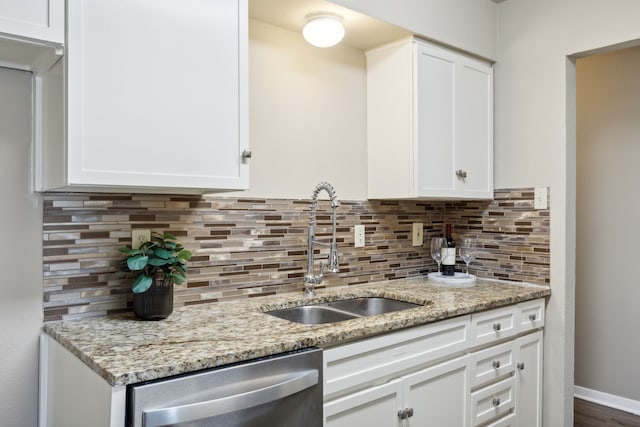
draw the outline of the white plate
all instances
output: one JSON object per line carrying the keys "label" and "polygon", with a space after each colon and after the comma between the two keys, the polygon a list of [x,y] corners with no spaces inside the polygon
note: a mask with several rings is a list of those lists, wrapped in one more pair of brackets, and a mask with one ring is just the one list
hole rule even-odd
{"label": "white plate", "polygon": [[436,285],[440,286],[459,287],[471,287],[475,285],[476,277],[475,275],[469,274],[468,277],[465,273],[455,272],[454,276],[444,276],[437,272],[433,272],[428,274],[428,279],[434,281]]}

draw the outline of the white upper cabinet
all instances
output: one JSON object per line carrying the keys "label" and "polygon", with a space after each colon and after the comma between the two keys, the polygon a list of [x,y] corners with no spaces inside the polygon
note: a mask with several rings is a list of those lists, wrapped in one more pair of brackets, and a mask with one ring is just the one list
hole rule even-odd
{"label": "white upper cabinet", "polygon": [[486,62],[418,40],[412,39],[367,52],[368,172],[369,198],[489,199],[493,197],[493,69]]}
{"label": "white upper cabinet", "polygon": [[62,53],[62,45],[64,41],[64,14],[65,4],[64,0],[1,0],[0,5],[0,66],[35,71],[49,68]]}
{"label": "white upper cabinet", "polygon": [[178,191],[235,190],[248,188],[248,132],[247,91],[248,13],[246,0],[68,0],[66,49],[61,79],[52,72],[41,81],[43,127],[56,128],[49,117],[58,113],[49,110],[57,105],[53,86],[63,84],[61,108],[64,104],[63,133],[42,131],[41,160],[40,189],[117,189],[149,191],[155,189]]}
{"label": "white upper cabinet", "polygon": [[3,0],[0,4],[0,32],[3,37],[16,37],[33,40],[45,41],[58,44],[62,44],[64,40],[64,0]]}

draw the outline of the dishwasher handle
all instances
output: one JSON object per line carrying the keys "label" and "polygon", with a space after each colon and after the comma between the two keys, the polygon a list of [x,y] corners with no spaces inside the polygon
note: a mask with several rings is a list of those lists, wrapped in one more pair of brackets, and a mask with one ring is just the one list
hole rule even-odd
{"label": "dishwasher handle", "polygon": [[230,396],[206,401],[166,408],[147,410],[143,410],[143,427],[158,427],[202,419],[242,410],[281,399],[299,392],[318,384],[319,374],[318,369],[313,369],[280,376],[275,383],[261,388]]}

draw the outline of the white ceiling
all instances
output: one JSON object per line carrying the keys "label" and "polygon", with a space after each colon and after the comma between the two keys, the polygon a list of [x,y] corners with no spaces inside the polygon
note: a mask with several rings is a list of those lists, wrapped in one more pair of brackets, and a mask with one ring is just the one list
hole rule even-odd
{"label": "white ceiling", "polygon": [[307,14],[320,11],[329,12],[339,15],[343,18],[346,34],[341,44],[357,48],[362,50],[366,50],[411,35],[408,31],[340,6],[328,2],[324,0],[249,0],[249,14],[250,18],[264,22],[283,28],[301,33]]}

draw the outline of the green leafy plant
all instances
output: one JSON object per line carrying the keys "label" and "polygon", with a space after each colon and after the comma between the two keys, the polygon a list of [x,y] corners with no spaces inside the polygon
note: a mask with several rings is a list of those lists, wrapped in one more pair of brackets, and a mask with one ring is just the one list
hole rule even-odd
{"label": "green leafy plant", "polygon": [[191,252],[185,249],[181,244],[176,241],[176,237],[172,234],[167,232],[163,234],[153,232],[149,241],[142,243],[138,249],[133,249],[129,247],[123,247],[119,248],[120,252],[127,256],[123,261],[128,269],[137,273],[132,286],[133,293],[142,293],[148,290],[152,284],[155,276],[158,271],[163,271],[166,280],[179,285],[186,281],[186,275],[187,263],[191,258]]}

